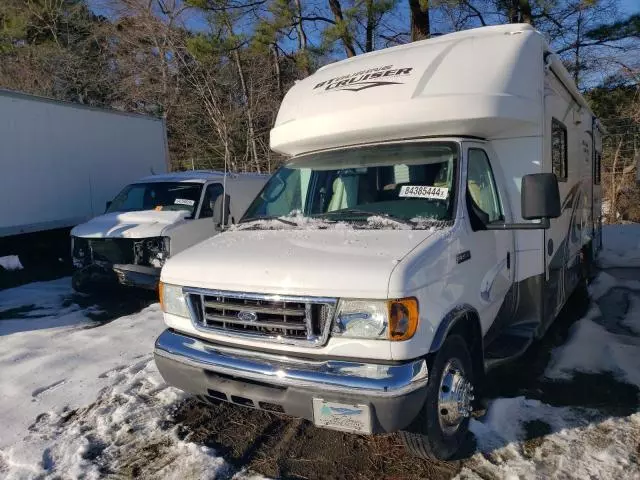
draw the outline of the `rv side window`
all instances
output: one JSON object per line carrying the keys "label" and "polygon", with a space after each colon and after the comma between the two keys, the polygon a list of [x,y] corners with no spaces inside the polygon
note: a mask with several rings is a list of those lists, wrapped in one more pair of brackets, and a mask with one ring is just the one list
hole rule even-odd
{"label": "rv side window", "polygon": [[567,164],[567,130],[564,124],[554,118],[552,120],[552,170],[559,181],[567,181],[568,171]]}
{"label": "rv side window", "polygon": [[503,216],[495,181],[487,154],[482,149],[469,149],[468,157],[467,178],[467,189],[472,201],[472,208],[481,210],[486,216],[489,223],[503,220]]}
{"label": "rv side window", "polygon": [[593,179],[593,183],[596,185],[600,185],[601,179],[601,153],[599,152],[595,152],[594,171]]}

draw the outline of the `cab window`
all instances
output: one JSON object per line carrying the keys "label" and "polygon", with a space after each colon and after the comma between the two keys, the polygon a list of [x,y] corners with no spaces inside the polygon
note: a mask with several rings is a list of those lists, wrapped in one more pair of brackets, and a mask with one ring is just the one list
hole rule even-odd
{"label": "cab window", "polygon": [[218,196],[222,194],[224,190],[222,185],[218,183],[207,185],[206,189],[200,214],[199,218],[209,218],[213,217],[213,206]]}
{"label": "cab window", "polygon": [[[503,214],[496,185],[495,180],[487,154],[482,149],[469,149],[468,157],[467,176],[467,194],[470,213],[470,217],[483,224],[495,222],[504,220]],[[472,222],[475,231],[481,225],[476,225]]]}

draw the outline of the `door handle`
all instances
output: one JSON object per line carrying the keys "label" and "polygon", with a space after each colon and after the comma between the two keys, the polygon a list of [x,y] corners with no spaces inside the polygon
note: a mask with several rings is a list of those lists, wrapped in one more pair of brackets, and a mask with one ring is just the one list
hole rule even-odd
{"label": "door handle", "polygon": [[507,269],[510,269],[511,264],[510,259],[510,252],[507,253],[506,263]]}

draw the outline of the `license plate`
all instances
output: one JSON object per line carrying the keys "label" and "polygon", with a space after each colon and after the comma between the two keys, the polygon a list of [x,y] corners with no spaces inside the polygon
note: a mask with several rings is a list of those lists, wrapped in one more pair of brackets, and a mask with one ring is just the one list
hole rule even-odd
{"label": "license plate", "polygon": [[369,434],[372,432],[370,406],[366,405],[329,402],[322,399],[313,398],[314,424],[319,427],[355,433]]}

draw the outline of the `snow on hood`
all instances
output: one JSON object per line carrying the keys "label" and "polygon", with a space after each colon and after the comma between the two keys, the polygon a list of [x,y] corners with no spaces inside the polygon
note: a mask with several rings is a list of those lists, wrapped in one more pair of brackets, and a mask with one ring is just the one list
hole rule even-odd
{"label": "snow on hood", "polygon": [[391,273],[401,259],[421,242],[431,236],[437,230],[360,230],[344,228],[321,230],[233,230],[209,239],[175,256],[166,263],[162,271],[162,281],[179,285],[233,291],[247,291],[259,293],[292,294],[322,296],[349,296],[359,298],[386,298]]}
{"label": "snow on hood", "polygon": [[180,222],[190,215],[188,211],[161,211],[149,210],[147,211],[125,212],[117,212],[104,214],[74,228],[71,232],[73,236],[89,238],[147,238],[161,235],[166,227]]}

